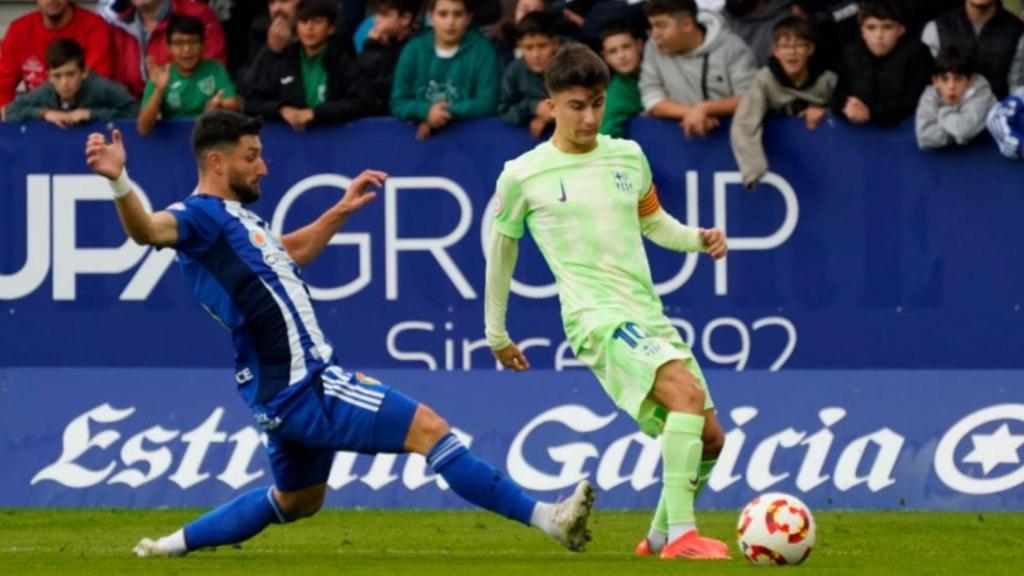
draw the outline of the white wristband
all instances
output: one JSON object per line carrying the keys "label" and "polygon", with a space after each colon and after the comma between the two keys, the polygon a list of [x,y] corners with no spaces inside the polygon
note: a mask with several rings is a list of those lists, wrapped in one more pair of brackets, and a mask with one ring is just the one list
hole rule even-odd
{"label": "white wristband", "polygon": [[128,176],[127,169],[123,168],[119,178],[112,180],[107,180],[110,186],[115,200],[121,199],[129,194],[133,188],[132,182]]}

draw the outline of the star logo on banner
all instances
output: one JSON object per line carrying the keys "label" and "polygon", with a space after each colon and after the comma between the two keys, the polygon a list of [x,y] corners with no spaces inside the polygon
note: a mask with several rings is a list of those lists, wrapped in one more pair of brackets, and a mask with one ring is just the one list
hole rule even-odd
{"label": "star logo on banner", "polygon": [[991,434],[972,434],[973,450],[963,459],[963,463],[976,463],[982,466],[983,473],[987,475],[1000,464],[1019,464],[1021,460],[1018,453],[1019,449],[1024,443],[1024,435],[1017,435],[1011,434],[1008,424],[1004,422],[998,430]]}
{"label": "star logo on banner", "polygon": [[[941,481],[952,490],[963,494],[980,495],[995,494],[1014,489],[1024,484],[1024,467],[1020,454],[1021,448],[1024,444],[1024,434],[1011,433],[1011,422],[1018,431],[1024,420],[1024,403],[1005,403],[990,406],[974,411],[958,421],[943,435],[936,448],[934,459],[935,472]],[[960,467],[975,463],[982,467],[983,478],[968,474]],[[969,439],[971,443],[971,449],[963,458],[957,455],[957,448]],[[990,477],[997,468],[1004,465],[1012,465],[1004,472]],[[999,425],[992,433],[979,433],[980,429],[991,430],[991,423]]]}

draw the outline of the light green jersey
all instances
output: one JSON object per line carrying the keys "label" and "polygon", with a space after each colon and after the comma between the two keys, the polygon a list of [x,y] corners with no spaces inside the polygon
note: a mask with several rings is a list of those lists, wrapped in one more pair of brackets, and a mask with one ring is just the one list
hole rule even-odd
{"label": "light green jersey", "polygon": [[637,142],[600,135],[595,149],[585,154],[568,154],[560,151],[549,141],[507,163],[497,182],[497,202],[493,228],[503,235],[519,239],[527,227],[556,278],[565,332],[577,355],[590,332],[626,322],[664,324],[663,306],[655,290],[642,238],[639,207],[657,206],[656,198],[647,194],[652,191],[652,176],[648,162]]}

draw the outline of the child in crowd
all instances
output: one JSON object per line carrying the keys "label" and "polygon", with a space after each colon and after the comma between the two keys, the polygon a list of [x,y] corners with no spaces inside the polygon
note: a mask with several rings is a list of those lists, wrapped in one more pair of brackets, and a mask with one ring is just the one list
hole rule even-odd
{"label": "child in crowd", "polygon": [[963,145],[968,143],[984,130],[987,112],[996,102],[991,88],[985,77],[977,73],[972,58],[964,55],[955,47],[949,47],[939,53],[934,63],[931,86],[927,87],[921,96],[917,109],[915,126],[918,145],[921,149],[940,148],[955,144]]}
{"label": "child in crowd", "polygon": [[752,190],[769,169],[762,141],[763,122],[766,114],[771,112],[803,118],[808,129],[815,130],[826,114],[837,83],[837,74],[820,68],[812,57],[816,48],[815,38],[806,20],[792,15],[774,25],[772,51],[768,64],[756,74],[750,88],[742,97],[731,127],[731,145],[746,187]]}
{"label": "child in crowd", "polygon": [[928,49],[915,37],[906,35],[905,21],[897,6],[891,1],[878,0],[862,5],[858,16],[861,40],[846,47],[843,51],[839,82],[833,104],[833,111],[854,124],[874,123],[891,124],[900,122],[913,114],[922,91],[929,82],[932,60]]}
{"label": "child in crowd", "polygon": [[122,85],[94,73],[85,67],[85,55],[81,46],[72,39],[61,39],[50,43],[46,53],[48,79],[43,85],[18,97],[6,107],[6,120],[10,122],[33,120],[43,120],[64,128],[92,121],[105,121],[114,119],[135,117],[139,105]]}
{"label": "child in crowd", "polygon": [[550,17],[544,12],[533,12],[526,15],[515,25],[516,45],[521,57],[513,61],[506,69],[502,84],[498,111],[501,118],[512,125],[528,125],[532,136],[539,137],[553,120],[547,89],[544,82],[544,72],[557,50],[559,45]]}
{"label": "child in crowd", "polygon": [[265,68],[255,75],[246,103],[247,113],[271,120],[283,120],[299,133],[312,125],[323,125],[345,121],[360,115],[343,97],[349,86],[363,80],[348,77],[352,70],[352,59],[341,46],[342,39],[335,36],[338,11],[337,2],[330,0],[302,0],[296,9],[296,28],[298,43],[290,44],[278,58],[260,58],[259,65]]}
{"label": "child in crowd", "polygon": [[151,132],[159,119],[198,117],[204,110],[223,109],[240,111],[241,105],[227,71],[218,61],[202,58],[204,35],[204,23],[197,18],[182,14],[171,14],[165,35],[172,59],[169,64],[153,67],[143,95],[137,123],[139,133],[145,135]]}
{"label": "child in crowd", "polygon": [[349,83],[344,99],[353,107],[353,117],[386,116],[390,114],[390,99],[396,66],[404,46],[419,28],[418,14],[423,0],[371,0],[368,6],[374,18],[374,23],[357,58],[352,76],[356,80]]}
{"label": "child in crowd", "polygon": [[429,0],[427,12],[432,25],[431,29],[409,41],[402,51],[395,73],[391,97],[391,113],[398,118],[417,123],[416,138],[422,140],[458,119],[496,115],[500,81],[497,57],[489,41],[480,33],[470,27],[472,14],[466,0]]}
{"label": "child in crowd", "polygon": [[685,135],[703,137],[719,126],[721,118],[732,116],[739,104],[739,96],[746,92],[755,73],[753,52],[740,38],[730,31],[720,15],[698,10],[694,0],[648,0],[645,8],[651,28],[651,36],[646,45],[641,69],[640,90],[645,109],[653,116],[679,121]]}
{"label": "child in crowd", "polygon": [[639,88],[639,79],[643,48],[643,37],[625,19],[608,23],[601,31],[602,56],[612,72],[606,95],[605,112],[600,128],[600,133],[616,137],[622,137],[624,133],[624,126],[632,117],[644,111]]}

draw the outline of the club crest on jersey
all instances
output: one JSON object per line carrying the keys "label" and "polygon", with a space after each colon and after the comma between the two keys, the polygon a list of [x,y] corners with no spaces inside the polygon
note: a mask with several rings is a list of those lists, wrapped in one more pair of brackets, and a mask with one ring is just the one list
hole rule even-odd
{"label": "club crest on jersey", "polygon": [[213,76],[209,76],[200,80],[198,83],[198,88],[205,96],[210,97],[214,95],[216,87],[216,80]]}
{"label": "club crest on jersey", "polygon": [[263,248],[267,246],[269,241],[267,233],[265,231],[258,229],[251,229],[249,235],[249,237],[252,244],[258,248]]}
{"label": "club crest on jersey", "polygon": [[613,172],[613,180],[616,187],[619,191],[626,192],[632,192],[632,183],[624,172],[617,170]]}

